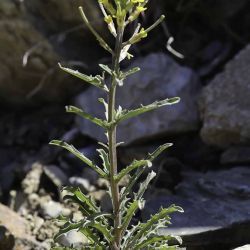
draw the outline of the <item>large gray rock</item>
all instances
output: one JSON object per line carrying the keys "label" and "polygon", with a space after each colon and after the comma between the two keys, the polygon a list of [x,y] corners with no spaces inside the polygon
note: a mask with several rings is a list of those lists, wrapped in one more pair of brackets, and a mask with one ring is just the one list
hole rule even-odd
{"label": "large gray rock", "polygon": [[[194,172],[186,172],[183,177],[184,181],[177,186],[176,191],[176,195],[154,197],[147,203],[146,208],[143,212],[144,218],[148,218],[150,214],[154,213],[162,206],[166,207],[173,203],[184,208],[184,214],[174,214],[172,220],[172,224],[168,229],[164,229],[161,233],[170,233],[182,236],[184,241],[184,245],[191,249],[229,249],[233,246],[248,244],[250,241],[249,237],[250,233],[250,215],[249,211],[250,201],[250,182],[249,184],[250,168],[239,167],[228,170],[213,172],[209,172],[205,174]],[[214,247],[219,245],[221,248]]]}
{"label": "large gray rock", "polygon": [[[47,245],[39,242],[31,235],[29,224],[26,220],[16,213],[9,208],[1,204],[0,205],[0,249],[2,250],[17,249],[15,250],[22,249],[22,250],[35,249],[45,250],[49,249]],[[12,249],[13,245],[15,245],[14,248],[13,247]]]}
{"label": "large gray rock", "polygon": [[224,165],[235,165],[233,166],[239,165],[243,165],[248,166],[250,163],[250,147],[235,146],[229,148],[223,152],[220,159],[220,163]]}
{"label": "large gray rock", "polygon": [[[86,71],[91,72],[97,69],[97,63],[103,56],[107,56],[107,54],[99,45],[95,38],[84,23],[78,10],[78,6],[82,6],[91,24],[100,35],[104,37],[107,42],[111,41],[112,37],[108,31],[106,24],[103,20],[103,16],[98,5],[98,1],[80,0],[51,0],[47,1],[41,0],[25,0],[23,3],[27,11],[27,16],[34,26],[47,37],[49,37],[51,43],[56,51],[68,61],[75,63]],[[72,88],[74,88],[72,84],[68,83]]]}
{"label": "large gray rock", "polygon": [[[57,42],[53,39],[49,39],[52,32],[61,32],[73,28],[83,23],[77,9],[78,5],[84,4],[89,17],[97,19],[96,27],[103,30],[103,26],[101,24],[100,13],[96,10],[95,5],[86,0],[72,1],[65,0],[41,1],[18,1],[0,0],[0,68],[0,102],[15,105],[25,105],[61,102],[70,97],[78,91],[82,85],[79,81],[58,69],[57,61],[62,61],[65,57],[70,58],[70,47],[65,48],[64,40],[66,35],[62,35],[58,37]],[[82,58],[87,61],[87,60],[96,53],[96,50],[89,50],[91,43],[98,46],[90,32],[86,32],[86,28],[79,27],[78,33],[84,35],[76,41],[88,41],[88,45],[83,46],[87,50],[94,53]],[[72,51],[76,53],[82,52],[81,47],[74,44]],[[84,63],[78,62],[79,65],[85,65]],[[72,43],[74,43],[74,38],[72,37]]]}
{"label": "large gray rock", "polygon": [[[0,11],[1,15],[0,28],[1,37],[0,35],[0,92],[1,102],[16,103],[29,103],[27,98],[31,92],[35,90],[46,73],[55,66],[59,58],[53,50],[51,46],[37,30],[25,19],[24,14],[15,4],[14,1],[2,0],[0,3]],[[39,97],[44,100],[51,100],[62,96],[54,91],[50,92],[54,87],[61,93],[60,89],[53,84],[53,87],[49,86],[44,81],[44,84],[40,86]],[[38,48],[35,51],[30,57],[26,67],[22,67],[22,58],[26,52],[41,41],[44,43]]]}
{"label": "large gray rock", "polygon": [[63,24],[74,25],[78,25],[83,21],[78,11],[78,6],[83,6],[85,11],[90,19],[97,19],[93,26],[98,29],[102,29],[97,27],[97,23],[101,23],[100,16],[100,12],[98,8],[96,8],[97,4],[93,1],[85,0],[77,0],[73,1],[63,0],[53,0],[47,1],[39,0],[35,1],[31,0],[27,0],[23,2],[25,7],[28,11],[28,14],[33,18],[33,22],[38,22],[38,20],[42,21],[45,29],[49,28],[51,30],[56,29],[58,32],[58,28],[62,28]]}
{"label": "large gray rock", "polygon": [[[170,97],[180,96],[182,101],[178,104],[170,107],[165,107],[124,122],[118,127],[118,140],[126,143],[130,143],[143,138],[157,136],[164,134],[166,135],[182,133],[197,130],[199,123],[199,119],[196,102],[196,97],[199,92],[200,85],[197,77],[191,69],[180,66],[171,58],[167,55],[162,53],[155,53],[139,59],[134,62],[131,67],[139,66],[142,70],[138,73],[129,77],[122,88],[118,88],[117,104],[127,109],[132,109],[140,106],[140,104],[146,105],[158,100],[164,99]],[[76,98],[76,105],[99,117],[103,117],[104,110],[97,100],[102,94],[98,89],[90,88]],[[106,140],[101,129],[82,119],[77,119],[82,132],[98,140]]]}
{"label": "large gray rock", "polygon": [[201,135],[204,141],[208,144],[224,147],[235,144],[244,144],[250,142],[250,122],[249,124],[250,116],[250,98],[249,94],[250,84],[250,76],[249,72],[250,62],[250,46],[248,46],[243,50],[231,61],[227,64],[223,72],[217,75],[207,87],[203,91],[200,104],[203,118],[203,127],[201,131]]}

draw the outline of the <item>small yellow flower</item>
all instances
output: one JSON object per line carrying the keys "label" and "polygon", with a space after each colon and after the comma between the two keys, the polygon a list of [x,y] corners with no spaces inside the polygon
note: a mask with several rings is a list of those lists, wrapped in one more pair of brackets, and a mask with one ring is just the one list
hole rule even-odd
{"label": "small yellow flower", "polygon": [[109,15],[105,17],[104,20],[107,24],[109,24],[113,22],[113,20],[111,16]]}

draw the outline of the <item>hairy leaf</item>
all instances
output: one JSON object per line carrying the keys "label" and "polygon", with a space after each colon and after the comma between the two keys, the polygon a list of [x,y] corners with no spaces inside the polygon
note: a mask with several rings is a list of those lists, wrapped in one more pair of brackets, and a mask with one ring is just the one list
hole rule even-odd
{"label": "hairy leaf", "polygon": [[143,205],[140,203],[145,203],[141,200],[136,200],[134,201],[130,204],[128,210],[127,208],[127,212],[124,218],[123,219],[121,229],[121,235],[123,236],[126,230],[130,223],[132,218],[135,215],[136,211]]}
{"label": "hairy leaf", "polygon": [[68,231],[77,230],[80,228],[81,228],[81,227],[83,223],[82,221],[76,223],[69,221],[68,222],[64,224],[62,228],[61,227],[59,231],[54,237],[55,241],[57,241],[57,240],[61,235],[70,232]]}
{"label": "hairy leaf", "polygon": [[163,106],[176,104],[177,103],[181,100],[180,99],[179,97],[173,97],[175,98],[166,99],[161,101],[157,101],[149,105],[145,106],[142,105],[140,108],[133,110],[123,110],[122,114],[120,116],[116,117],[116,123],[117,123],[121,122],[130,118],[132,118],[147,112],[152,111]]}
{"label": "hairy leaf", "polygon": [[163,236],[156,235],[152,236],[145,240],[141,243],[135,246],[134,249],[135,250],[145,249],[143,248],[147,246],[148,246],[153,243],[160,242],[164,242],[165,240],[165,242],[170,240],[173,238],[170,236]]}
{"label": "hairy leaf", "polygon": [[145,223],[139,223],[134,229],[135,235],[131,237],[126,245],[125,249],[131,249],[128,247],[134,246],[139,243],[143,240],[148,236],[152,235],[152,233],[156,234],[159,233],[155,230],[157,230],[161,227],[163,227],[170,223],[170,219],[169,214],[173,213],[174,212],[183,212],[183,208],[173,205],[172,204],[169,208],[165,208],[160,210],[160,212],[154,215]]}
{"label": "hairy leaf", "polygon": [[145,181],[140,184],[140,187],[138,192],[136,193],[135,194],[135,199],[137,200],[141,199],[145,192],[148,186],[151,181],[156,175],[157,174],[153,171],[149,173]]}
{"label": "hairy leaf", "polygon": [[109,66],[103,64],[99,64],[100,68],[101,68],[110,75],[112,76],[113,72],[109,67]]}
{"label": "hairy leaf", "polygon": [[170,143],[165,143],[167,144],[164,144],[158,147],[153,153],[149,153],[148,156],[147,160],[148,159],[150,161],[152,161],[156,158],[164,151],[168,148],[172,146],[174,144]]}
{"label": "hairy leaf", "polygon": [[70,199],[78,203],[79,205],[84,207],[86,204],[90,211],[97,213],[100,212],[100,208],[98,208],[93,200],[89,197],[82,193],[83,192],[79,189],[81,188],[69,187],[65,187],[64,190],[68,191],[70,194],[64,196],[64,198],[65,200]]}
{"label": "hairy leaf", "polygon": [[108,125],[107,121],[94,117],[91,115],[87,113],[81,109],[74,106],[66,106],[66,112],[71,113],[73,113],[84,118],[101,127],[105,129],[109,128],[108,127]]}
{"label": "hairy leaf", "polygon": [[130,165],[124,169],[118,174],[114,177],[115,181],[119,182],[121,179],[135,169],[145,166],[151,167],[152,165],[152,163],[148,160],[139,160],[141,161],[134,160],[131,165]]}
{"label": "hairy leaf", "polygon": [[122,203],[124,199],[125,199],[128,194],[132,193],[132,189],[135,184],[138,180],[144,171],[145,171],[146,167],[142,167],[142,168],[137,169],[135,174],[131,176],[130,175],[130,179],[128,185],[122,190],[121,195],[121,201]]}
{"label": "hairy leaf", "polygon": [[108,176],[110,172],[110,165],[108,153],[103,149],[98,149],[97,152],[99,152],[99,155],[102,160],[103,164],[104,170]]}
{"label": "hairy leaf", "polygon": [[[121,200],[122,200],[130,193],[131,193],[133,187],[136,182],[137,184],[137,182],[139,178],[142,174],[147,168],[144,166],[141,167],[143,168],[138,168],[136,172],[131,176],[130,175],[130,179],[129,183],[125,189],[123,190]],[[156,158],[164,151],[168,148],[172,146],[174,144],[170,143],[166,143],[166,144],[159,146],[153,153],[149,153],[147,158],[146,160],[151,162]],[[124,171],[126,170],[121,170]]]}
{"label": "hairy leaf", "polygon": [[139,70],[140,72],[140,68],[139,67],[135,67],[131,69],[126,72],[121,72],[120,77],[122,79],[124,79],[129,76],[138,72]]}
{"label": "hairy leaf", "polygon": [[109,91],[108,90],[107,86],[103,83],[103,80],[101,76],[99,75],[92,77],[94,76],[90,76],[83,74],[76,70],[74,70],[61,66],[61,64],[59,64],[59,67],[64,71],[84,81],[89,83],[94,86],[99,88],[105,91]]}
{"label": "hairy leaf", "polygon": [[63,148],[69,151],[70,152],[85,163],[86,164],[98,173],[101,177],[106,178],[107,178],[107,174],[101,169],[96,165],[89,159],[80,152],[72,145],[70,145],[65,142],[58,140],[53,140],[48,144],[58,146]]}

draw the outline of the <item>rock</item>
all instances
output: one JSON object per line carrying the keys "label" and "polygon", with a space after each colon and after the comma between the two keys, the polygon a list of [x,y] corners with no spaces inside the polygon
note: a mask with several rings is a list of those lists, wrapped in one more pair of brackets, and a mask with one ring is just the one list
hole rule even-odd
{"label": "rock", "polygon": [[90,193],[89,192],[90,197],[96,201],[101,201],[104,196],[105,196],[107,192],[103,190],[97,190],[99,191],[94,191]]}
{"label": "rock", "polygon": [[250,114],[249,108],[250,104],[250,99],[248,95],[250,86],[249,68],[250,64],[250,45],[244,49],[233,59],[227,64],[223,72],[217,75],[212,81],[204,90],[202,93],[200,103],[200,107],[203,119],[203,126],[201,132],[201,136],[206,143],[220,147],[227,147],[231,145],[246,144],[250,142],[250,128],[249,124]]}
{"label": "rock", "polygon": [[13,248],[15,244],[15,240],[13,235],[11,234],[10,233],[5,227],[1,226],[0,227],[0,249],[5,250],[9,250],[13,249]]}
{"label": "rock", "polygon": [[[39,32],[36,31],[32,26],[24,17],[13,1],[3,0],[0,4],[1,17],[0,30],[1,34],[0,41],[1,52],[0,59],[0,86],[1,100],[10,103],[28,102],[26,98],[30,92],[37,87],[40,81],[49,69],[53,67],[58,59],[58,57],[50,45]],[[22,58],[27,51],[34,45],[41,41],[45,41],[44,42],[43,46],[39,47],[36,51],[30,58],[26,68],[22,66]],[[50,96],[43,96],[46,98]]]}
{"label": "rock", "polygon": [[35,210],[40,204],[41,199],[40,199],[39,195],[35,193],[30,193],[32,194],[29,194],[27,198],[29,205],[32,210]]}
{"label": "rock", "polygon": [[[92,25],[98,33],[104,37],[106,41],[110,41],[111,37],[103,20],[103,17],[96,1],[82,0],[76,0],[72,1],[64,0],[59,1],[55,0],[46,1],[40,0],[35,1],[31,0],[25,0],[23,5],[25,6],[27,15],[34,26],[46,36],[50,38],[50,41],[57,52],[75,66],[88,71],[89,72],[98,67],[96,61],[103,56],[108,56],[99,45],[95,38],[84,24],[78,9],[82,5],[88,18]],[[70,88],[74,86],[68,81]],[[69,88],[68,91],[72,91]]]}
{"label": "rock", "polygon": [[[24,7],[25,1],[19,5],[14,1],[2,0],[0,4],[1,21],[0,26],[1,37],[0,38],[0,46],[1,50],[0,57],[0,93],[1,103],[6,103],[9,105],[19,105],[24,106],[35,105],[43,103],[49,103],[62,102],[78,89],[81,84],[69,84],[74,78],[70,78],[58,69],[57,64],[61,57],[54,49],[51,44],[41,32],[42,27],[35,28],[29,16],[28,10]],[[45,11],[46,15],[50,9],[55,13],[54,8],[50,8]],[[65,79],[73,79],[66,82]],[[35,1],[36,3],[45,1]],[[61,1],[57,3],[60,5]],[[71,16],[72,14],[69,10]]]}
{"label": "rock", "polygon": [[222,155],[220,160],[221,164],[230,165],[231,165],[250,164],[250,147],[243,147],[237,146],[239,147],[234,146],[236,147],[231,147],[224,151]]}
{"label": "rock", "polygon": [[[37,25],[39,20],[42,21],[43,25],[44,26],[40,27],[47,31],[49,30],[58,31],[58,29],[65,29],[64,25],[78,25],[83,21],[78,11],[78,6],[83,6],[85,11],[91,19],[99,19],[101,15],[99,11],[96,7],[97,5],[90,2],[86,0],[78,0],[71,2],[72,1],[63,0],[59,1],[55,0],[48,1],[48,2],[40,0],[34,2],[34,1],[30,0],[26,0],[24,3],[25,8],[27,9],[28,15],[32,17],[31,21]],[[97,29],[101,31],[101,27],[98,28],[98,23],[102,23],[99,21],[94,24]]]}
{"label": "rock", "polygon": [[64,234],[57,238],[59,239],[57,240],[60,245],[62,245],[66,247],[71,247],[78,248],[78,249],[83,246],[83,245],[88,243],[88,239],[80,232],[77,231],[77,230],[73,230]]}
{"label": "rock", "polygon": [[238,247],[233,250],[249,250],[250,249],[250,245],[243,245],[245,246]]}
{"label": "rock", "polygon": [[[7,250],[11,250],[14,242],[15,246],[14,249],[17,250],[27,250],[32,249],[47,250],[46,244],[40,243],[36,241],[29,230],[29,226],[27,221],[16,213],[7,207],[1,204],[0,205],[0,249]],[[3,246],[7,248],[2,248]],[[9,246],[10,248],[7,247]]]}
{"label": "rock", "polygon": [[14,237],[25,238],[27,237],[26,233],[28,228],[27,222],[16,213],[5,206],[1,204],[0,205],[0,224],[7,228],[12,235],[14,235]]}
{"label": "rock", "polygon": [[54,184],[56,186],[60,189],[65,185],[68,183],[68,178],[66,174],[57,166],[51,165],[44,167],[44,172]]}
{"label": "rock", "polygon": [[43,172],[43,167],[42,165],[38,163],[34,163],[32,166],[32,170],[30,171],[22,182],[22,187],[25,194],[30,194],[35,193],[38,191],[40,182],[40,179]]}
{"label": "rock", "polygon": [[78,187],[84,192],[90,192],[95,190],[95,187],[91,185],[88,179],[86,179],[78,177],[71,177],[69,180],[70,184],[73,186]]}
{"label": "rock", "polygon": [[[179,96],[183,99],[179,104],[169,107],[162,108],[156,111],[145,114],[131,120],[121,123],[118,130],[118,141],[123,141],[128,144],[137,140],[144,138],[155,137],[161,135],[170,135],[198,130],[199,124],[199,119],[196,101],[196,97],[199,92],[200,86],[199,80],[195,74],[191,69],[180,66],[167,55],[162,53],[155,53],[139,59],[134,62],[130,67],[138,66],[141,68],[141,72],[129,77],[125,83],[124,88],[118,88],[118,95],[117,99],[119,104],[124,108],[129,109],[135,108],[142,104],[146,105],[158,100],[164,99],[170,97]],[[101,104],[97,104],[97,100],[102,94],[99,89],[89,88],[88,90],[79,95],[76,99],[76,105],[90,113],[102,118],[104,111],[101,107]],[[100,141],[106,141],[103,130],[87,121],[82,119],[77,118],[77,122],[80,126],[80,130],[85,134]]]}
{"label": "rock", "polygon": [[54,218],[54,219],[56,218],[62,213],[63,209],[62,205],[60,203],[50,200],[52,201],[49,201],[45,203],[41,204],[41,213],[42,213],[44,217],[49,218]]}
{"label": "rock", "polygon": [[[250,183],[249,185],[250,168],[239,167],[228,170],[213,172],[209,172],[205,174],[189,171],[184,173],[183,180],[176,188],[176,195],[154,197],[147,203],[146,208],[143,212],[144,219],[148,219],[149,215],[154,213],[162,206],[166,207],[173,203],[182,207],[186,211],[182,214],[176,214],[172,215],[172,225],[167,229],[162,230],[162,233],[170,233],[183,236],[184,244],[188,249],[227,249],[237,245],[249,243],[250,225],[250,215],[249,211],[250,201]],[[219,246],[222,248],[217,248]]]}

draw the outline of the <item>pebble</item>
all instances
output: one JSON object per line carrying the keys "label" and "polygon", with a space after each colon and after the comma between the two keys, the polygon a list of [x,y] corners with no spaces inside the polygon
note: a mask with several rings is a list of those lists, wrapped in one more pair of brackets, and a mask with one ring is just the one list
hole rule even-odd
{"label": "pebble", "polygon": [[44,217],[49,218],[56,218],[62,213],[63,209],[61,204],[57,202],[53,201],[48,201],[47,203],[41,204],[41,213],[42,213]]}
{"label": "pebble", "polygon": [[83,245],[88,243],[88,239],[81,233],[76,230],[73,230],[61,235],[58,239],[58,243],[66,247],[70,247],[79,248],[83,246]]}

